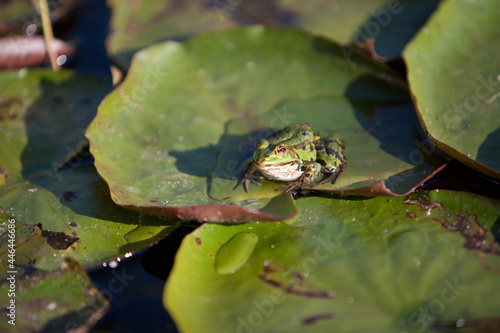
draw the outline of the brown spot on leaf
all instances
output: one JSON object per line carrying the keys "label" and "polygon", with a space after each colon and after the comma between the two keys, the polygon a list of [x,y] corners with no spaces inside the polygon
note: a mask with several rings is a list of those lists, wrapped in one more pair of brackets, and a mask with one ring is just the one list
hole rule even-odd
{"label": "brown spot on leaf", "polygon": [[67,235],[63,232],[56,232],[42,229],[42,223],[37,225],[42,231],[42,237],[47,238],[47,244],[53,248],[57,250],[64,250],[80,239],[77,237],[72,237]]}
{"label": "brown spot on leaf", "polygon": [[[466,211],[461,211],[457,213],[446,213],[444,216],[432,217],[432,220],[440,222],[447,231],[454,232],[459,232],[461,236],[465,238],[466,242],[463,246],[467,249],[472,250],[477,250],[486,253],[500,255],[500,250],[499,243],[492,232],[478,221],[476,214],[470,214]],[[423,211],[427,211],[427,215],[430,215],[430,211],[436,208],[440,211],[443,211],[443,207],[441,203],[436,201],[432,202],[426,199],[418,198],[406,198],[401,203],[419,206]]]}
{"label": "brown spot on leaf", "polygon": [[413,212],[406,210],[406,216],[409,218],[416,218],[416,214]]}
{"label": "brown spot on leaf", "polygon": [[198,237],[196,237],[195,240],[198,245],[201,245],[202,242],[200,238]]}
{"label": "brown spot on leaf", "polygon": [[21,99],[17,97],[13,97],[9,98],[0,97],[0,122],[14,121],[18,119],[23,104]]}
{"label": "brown spot on leaf", "polygon": [[73,221],[68,224],[72,227],[77,227],[78,226],[77,222]]}
{"label": "brown spot on leaf", "polygon": [[[320,289],[310,285],[306,286],[306,277],[298,271],[295,271],[285,267],[277,267],[270,264],[269,261],[266,261],[263,268],[263,273],[258,276],[260,280],[273,287],[281,290],[286,293],[309,298],[321,298],[330,299],[334,297],[334,293],[330,291]],[[273,275],[277,277],[272,278]]]}
{"label": "brown spot on leaf", "polygon": [[72,191],[64,191],[62,195],[62,199],[67,202],[71,202],[78,198],[78,196],[76,192]]}
{"label": "brown spot on leaf", "polygon": [[436,201],[431,202],[427,199],[419,198],[410,198],[408,197],[402,201],[403,204],[420,206],[421,210],[429,212],[430,211],[435,208],[438,208],[439,212],[443,210],[443,207],[441,203]]}
{"label": "brown spot on leaf", "polygon": [[324,313],[326,314],[319,314],[305,318],[302,320],[302,324],[306,325],[310,325],[314,324],[319,321],[324,320],[326,320],[334,318],[334,315],[329,313]]}
{"label": "brown spot on leaf", "polygon": [[487,253],[499,255],[500,251],[499,245],[492,232],[477,221],[477,216],[474,214],[469,214],[465,211],[462,211],[456,214],[448,214],[441,218],[435,218],[433,219],[441,223],[446,230],[453,232],[459,232],[461,236],[465,238],[466,242],[463,246],[467,249],[472,250],[478,250]]}

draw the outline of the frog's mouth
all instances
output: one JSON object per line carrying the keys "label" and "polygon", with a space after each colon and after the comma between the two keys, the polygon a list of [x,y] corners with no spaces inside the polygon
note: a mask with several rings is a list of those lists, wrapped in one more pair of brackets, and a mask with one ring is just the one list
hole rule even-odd
{"label": "frog's mouth", "polygon": [[301,163],[297,161],[290,161],[292,162],[274,163],[270,163],[254,164],[261,174],[265,177],[272,180],[285,181],[293,181],[299,179],[303,172],[300,167]]}

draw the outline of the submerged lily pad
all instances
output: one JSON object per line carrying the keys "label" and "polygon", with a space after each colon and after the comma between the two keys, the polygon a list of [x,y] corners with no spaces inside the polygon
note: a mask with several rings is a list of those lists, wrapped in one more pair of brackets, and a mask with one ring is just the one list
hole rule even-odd
{"label": "submerged lily pad", "polygon": [[[5,332],[66,332],[71,330],[85,332],[89,331],[95,324],[109,309],[110,303],[104,294],[94,287],[90,279],[78,263],[67,259],[62,264],[60,268],[50,271],[37,271],[31,274],[7,280],[1,284],[0,302],[4,307],[4,317],[0,324],[0,329]],[[9,296],[10,289],[15,296]],[[12,312],[9,307],[15,308]]]}
{"label": "submerged lily pad", "polygon": [[345,194],[386,195],[403,195],[413,190],[443,166],[445,161],[432,146],[422,143],[420,127],[411,105],[385,105],[381,103],[352,100],[323,96],[307,99],[291,99],[280,102],[268,112],[254,117],[235,119],[229,122],[223,141],[222,151],[211,181],[210,196],[221,201],[230,202],[263,197],[273,197],[285,191],[283,183],[265,180],[260,181],[262,187],[251,183],[247,194],[242,187],[233,189],[243,175],[244,169],[243,163],[252,158],[255,142],[269,134],[270,128],[279,129],[291,124],[307,122],[324,136],[334,133],[338,134],[345,143],[348,160],[346,169],[338,178],[334,184],[324,184],[314,187],[314,190],[339,192]]}
{"label": "submerged lily pad", "polygon": [[[205,224],[184,238],[164,290],[164,304],[182,332],[212,331],[271,332],[280,331],[295,332],[368,331],[391,332],[436,332],[445,327],[499,328],[500,303],[491,294],[498,284],[500,261],[499,228],[500,206],[498,201],[466,193],[446,191],[416,192],[405,198],[374,198],[363,200],[346,200],[316,197],[296,200],[302,212],[295,225],[279,223],[253,223],[235,226]],[[225,243],[241,233],[253,233],[258,239],[249,257],[241,267],[232,274],[218,274],[215,264]]]}
{"label": "submerged lily pad", "polygon": [[[370,59],[357,55],[346,64],[341,46],[330,41],[299,30],[256,27],[223,31],[199,36],[184,43],[168,42],[151,47],[138,53],[125,81],[103,100],[95,119],[86,132],[98,172],[109,185],[113,200],[119,205],[158,215],[212,221],[212,213],[208,218],[205,207],[219,212],[219,220],[250,220],[261,219],[258,211],[252,210],[252,215],[245,217],[247,203],[241,201],[238,206],[222,205],[207,195],[211,174],[215,168],[224,132],[224,123],[233,118],[262,114],[281,100],[292,97],[308,98],[319,95],[344,96],[355,101],[370,101],[374,103],[403,103],[409,101],[404,81],[386,67]],[[289,212],[284,216],[268,209],[274,220],[290,217],[295,211]],[[260,199],[260,206],[272,207],[267,199]],[[190,213],[186,211],[185,206],[190,206]]]}
{"label": "submerged lily pad", "polygon": [[500,40],[497,26],[500,19],[500,2],[493,0],[478,1],[457,0],[444,2],[440,8],[406,49],[404,55],[409,70],[409,79],[422,124],[433,143],[444,152],[475,169],[492,177],[500,178],[500,120],[498,116],[500,109],[500,68],[497,60],[500,48]]}

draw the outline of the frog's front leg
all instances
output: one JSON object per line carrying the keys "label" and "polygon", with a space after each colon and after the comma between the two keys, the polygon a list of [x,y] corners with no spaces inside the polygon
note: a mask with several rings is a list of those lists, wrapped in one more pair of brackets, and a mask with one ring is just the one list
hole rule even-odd
{"label": "frog's front leg", "polygon": [[320,163],[316,162],[305,162],[301,167],[304,172],[298,180],[289,185],[285,186],[286,190],[285,192],[289,192],[289,191],[304,187],[311,187],[316,185],[321,179],[321,173],[322,167]]}
{"label": "frog's front leg", "polygon": [[261,184],[256,180],[264,178],[256,175],[255,174],[257,170],[257,169],[253,161],[250,161],[247,167],[243,177],[233,189],[234,190],[240,186],[241,185],[243,185],[244,190],[248,193],[248,183],[251,182],[257,185],[261,186]]}

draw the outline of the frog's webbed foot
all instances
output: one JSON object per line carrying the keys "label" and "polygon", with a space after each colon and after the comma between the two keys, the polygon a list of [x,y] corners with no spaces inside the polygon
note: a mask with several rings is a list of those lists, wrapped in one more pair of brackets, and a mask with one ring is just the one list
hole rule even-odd
{"label": "frog's webbed foot", "polygon": [[237,189],[239,186],[243,185],[243,187],[246,193],[248,193],[248,185],[249,183],[253,183],[257,185],[261,186],[261,183],[257,181],[257,179],[261,179],[264,177],[255,176],[251,176],[247,178],[246,175],[244,178],[239,181],[237,185],[233,188],[233,190]]}
{"label": "frog's webbed foot", "polygon": [[233,189],[234,190],[238,188],[239,186],[243,185],[243,187],[246,193],[248,193],[248,184],[251,183],[261,186],[261,183],[257,181],[264,178],[263,177],[255,175],[256,168],[254,164],[250,163],[247,168],[243,177]]}
{"label": "frog's webbed foot", "polygon": [[347,157],[348,156],[344,155],[344,159],[342,163],[337,170],[324,170],[325,177],[318,183],[314,186],[328,183],[335,184],[336,181],[346,168],[347,164]]}
{"label": "frog's webbed foot", "polygon": [[277,189],[278,191],[285,190],[285,193],[289,193],[291,191],[297,190],[304,186],[303,185],[302,182],[298,181],[290,184],[288,184]]}

